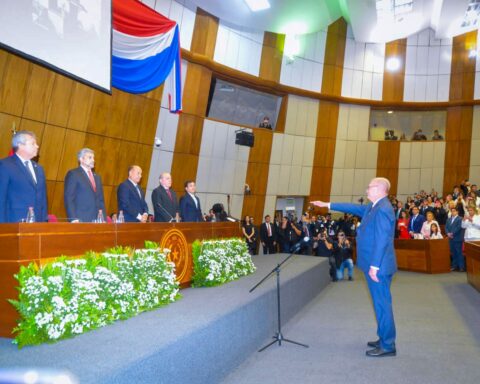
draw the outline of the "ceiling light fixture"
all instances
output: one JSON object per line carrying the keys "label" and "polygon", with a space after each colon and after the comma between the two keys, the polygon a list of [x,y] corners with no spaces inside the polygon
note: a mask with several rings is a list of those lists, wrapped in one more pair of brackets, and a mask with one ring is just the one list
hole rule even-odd
{"label": "ceiling light fixture", "polygon": [[401,64],[399,59],[396,57],[391,57],[387,59],[386,64],[386,69],[393,72],[398,70],[399,69],[400,69]]}
{"label": "ceiling light fixture", "polygon": [[267,0],[245,0],[246,3],[252,12],[255,12],[263,10],[268,9],[271,7],[269,1]]}

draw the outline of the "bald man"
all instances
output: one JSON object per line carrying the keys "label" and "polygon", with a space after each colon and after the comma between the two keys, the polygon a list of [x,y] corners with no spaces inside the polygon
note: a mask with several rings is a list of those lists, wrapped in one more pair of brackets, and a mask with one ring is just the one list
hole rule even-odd
{"label": "bald man", "polygon": [[374,349],[366,351],[367,356],[375,357],[396,356],[395,338],[396,333],[390,289],[391,282],[394,274],[397,270],[396,258],[394,248],[395,217],[393,208],[388,198],[388,193],[390,189],[390,182],[384,178],[374,178],[370,182],[366,191],[368,199],[372,202],[367,205],[361,205],[346,203],[330,203],[319,201],[314,201],[310,203],[319,207],[326,207],[333,210],[349,213],[362,217],[361,224],[357,231],[357,265],[364,272],[372,299],[377,321],[377,330],[378,340],[366,343]]}
{"label": "bald man", "polygon": [[176,194],[171,188],[172,180],[170,173],[163,172],[160,176],[159,181],[160,185],[152,191],[151,197],[154,210],[155,222],[180,222],[179,207]]}
{"label": "bald man", "polygon": [[139,184],[142,177],[142,169],[137,165],[133,165],[128,168],[128,179],[119,185],[117,192],[118,212],[123,211],[125,222],[140,222],[144,223],[147,222],[148,214],[148,207],[145,198],[145,194]]}

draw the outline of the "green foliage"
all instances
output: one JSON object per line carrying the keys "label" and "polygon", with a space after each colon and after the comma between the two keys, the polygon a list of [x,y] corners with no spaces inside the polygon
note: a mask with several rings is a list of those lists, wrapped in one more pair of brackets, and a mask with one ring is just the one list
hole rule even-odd
{"label": "green foliage", "polygon": [[21,268],[15,277],[19,283],[19,300],[9,300],[21,316],[15,331],[16,337],[14,341],[20,347],[63,339],[103,326],[119,319],[126,319],[146,310],[150,310],[174,301],[179,298],[179,285],[176,281],[173,263],[167,261],[165,254],[158,249],[158,245],[153,242],[145,242],[146,248],[135,250],[125,247],[115,247],[103,253],[87,252],[83,257],[73,259],[62,256],[40,268],[33,263]]}
{"label": "green foliage", "polygon": [[197,240],[192,245],[194,268],[193,285],[197,287],[204,286],[214,286],[235,280],[241,277],[252,273],[256,270],[252,262],[248,249],[244,241],[239,238],[230,238],[232,239],[210,240],[201,242]]}

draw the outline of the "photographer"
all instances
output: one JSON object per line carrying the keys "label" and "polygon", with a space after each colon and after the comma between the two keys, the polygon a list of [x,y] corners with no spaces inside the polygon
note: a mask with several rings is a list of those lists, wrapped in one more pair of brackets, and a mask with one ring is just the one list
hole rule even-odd
{"label": "photographer", "polygon": [[326,231],[321,231],[318,237],[318,243],[316,249],[316,256],[324,257],[328,257],[330,266],[329,274],[333,281],[337,281],[336,266],[335,260],[334,253],[335,244],[331,238],[327,236]]}
{"label": "photographer", "polygon": [[351,281],[353,280],[353,269],[354,267],[352,257],[352,249],[351,245],[349,241],[346,237],[344,232],[340,231],[338,234],[338,242],[335,248],[334,255],[335,253],[336,271],[336,276],[337,280],[344,280],[344,269],[347,268],[348,270],[348,280]]}

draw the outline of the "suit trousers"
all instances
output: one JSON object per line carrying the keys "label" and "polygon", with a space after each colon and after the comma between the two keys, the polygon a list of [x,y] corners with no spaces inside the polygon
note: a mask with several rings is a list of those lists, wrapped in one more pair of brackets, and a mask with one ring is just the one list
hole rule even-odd
{"label": "suit trousers", "polygon": [[452,256],[452,262],[451,264],[452,268],[465,269],[465,263],[462,249],[463,247],[463,242],[461,241],[454,241],[450,239],[449,241],[450,249]]}
{"label": "suit trousers", "polygon": [[263,254],[275,254],[276,252],[276,246],[272,243],[274,243],[273,237],[270,237],[269,239],[268,237],[264,243],[265,244],[263,247]]}
{"label": "suit trousers", "polygon": [[395,325],[393,312],[392,299],[390,289],[393,275],[377,275],[380,282],[374,282],[366,272],[365,275],[373,303],[377,322],[377,334],[380,340],[380,344],[383,349],[387,351],[395,349],[396,330]]}

